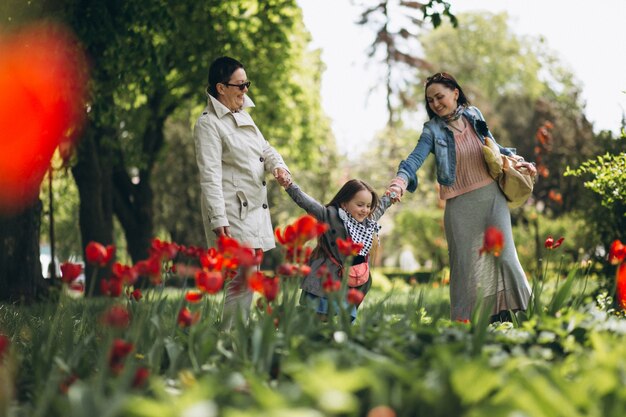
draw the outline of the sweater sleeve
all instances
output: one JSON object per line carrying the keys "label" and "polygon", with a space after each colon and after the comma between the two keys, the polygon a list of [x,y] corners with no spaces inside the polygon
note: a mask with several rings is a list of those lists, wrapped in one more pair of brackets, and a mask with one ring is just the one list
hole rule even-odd
{"label": "sweater sleeve", "polygon": [[292,183],[286,190],[288,194],[294,202],[308,213],[320,221],[326,221],[325,217],[326,211],[326,207],[300,189],[299,185]]}

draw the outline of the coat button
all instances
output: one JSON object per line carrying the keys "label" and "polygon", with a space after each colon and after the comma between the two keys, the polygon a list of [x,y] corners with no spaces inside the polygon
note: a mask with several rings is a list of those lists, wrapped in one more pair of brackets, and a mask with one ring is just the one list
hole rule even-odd
{"label": "coat button", "polygon": [[266,209],[268,208],[267,204],[264,203],[262,206],[265,210]]}
{"label": "coat button", "polygon": [[209,114],[206,112],[201,113],[204,115]]}
{"label": "coat button", "polygon": [[262,182],[263,187],[264,186],[266,186],[266,182],[264,179]]}
{"label": "coat button", "polygon": [[332,241],[330,242],[331,246],[335,246],[336,244],[336,242],[334,241]]}
{"label": "coat button", "polygon": [[249,206],[247,205],[249,204],[245,201],[241,204],[245,207]]}
{"label": "coat button", "polygon": [[331,233],[334,234],[336,234],[336,229],[331,229]]}
{"label": "coat button", "polygon": [[264,162],[264,158],[262,157],[259,158],[260,162]]}

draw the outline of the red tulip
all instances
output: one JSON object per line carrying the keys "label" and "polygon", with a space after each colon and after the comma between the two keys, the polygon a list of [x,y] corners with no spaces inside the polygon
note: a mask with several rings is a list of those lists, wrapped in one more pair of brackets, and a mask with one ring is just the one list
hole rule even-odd
{"label": "red tulip", "polygon": [[210,271],[218,271],[222,269],[224,258],[222,254],[217,252],[216,248],[211,248],[205,253],[201,254],[199,258],[202,266]]}
{"label": "red tulip", "polygon": [[250,274],[247,279],[247,286],[252,292],[263,293],[263,283],[265,276],[261,271],[255,271]]}
{"label": "red tulip", "polygon": [[347,256],[356,256],[360,252],[363,247],[363,243],[359,243],[353,242],[351,238],[349,237],[345,240],[338,238],[336,240],[338,250],[342,255]]}
{"label": "red tulip", "polygon": [[617,269],[616,280],[616,301],[618,305],[622,310],[626,310],[626,263],[622,261],[619,265]]}
{"label": "red tulip", "polygon": [[158,258],[162,260],[171,260],[175,258],[179,250],[179,246],[175,243],[163,241],[155,238],[151,241],[150,255]]}
{"label": "red tulip", "polygon": [[200,290],[205,292],[209,294],[215,294],[222,290],[224,282],[224,279],[221,272],[217,271],[208,272],[203,270],[198,270],[195,277],[196,287]]}
{"label": "red tulip", "polygon": [[183,307],[179,312],[177,322],[180,327],[188,327],[196,323],[199,319],[199,312],[192,313],[187,307]]}
{"label": "red tulip", "polygon": [[0,130],[2,137],[0,141],[0,212],[18,212],[38,198],[40,185],[49,166],[52,155],[57,147],[76,138],[86,114],[84,105],[88,78],[85,57],[76,39],[69,31],[58,25],[48,23],[26,26],[11,33],[4,30],[0,35],[0,55],[2,62],[0,70]]}
{"label": "red tulip", "polygon": [[143,367],[139,367],[136,371],[133,379],[132,386],[134,388],[140,388],[144,386],[146,382],[150,375],[150,371],[147,368]]}
{"label": "red tulip", "polygon": [[126,308],[118,305],[114,305],[109,308],[103,315],[101,319],[102,323],[108,326],[116,328],[127,328],[130,323],[130,314]]}
{"label": "red tulip", "polygon": [[608,260],[612,265],[616,265],[623,262],[626,255],[626,246],[619,240],[614,240],[611,245],[609,251],[609,255]]}
{"label": "red tulip", "polygon": [[79,277],[83,270],[83,266],[81,264],[77,264],[66,262],[61,264],[60,268],[61,270],[62,282],[66,283],[70,283],[74,281]]}
{"label": "red tulip", "polygon": [[322,282],[322,287],[324,291],[324,292],[329,293],[336,292],[340,290],[341,288],[341,281],[332,279],[332,278],[329,274],[326,279]]}
{"label": "red tulip", "polygon": [[503,248],[504,244],[504,237],[500,229],[494,226],[490,226],[485,230],[484,237],[484,241],[483,246],[480,250],[480,254],[486,253],[490,253],[497,257],[499,256]]}
{"label": "red tulip", "polygon": [[290,263],[286,263],[279,265],[277,272],[280,275],[289,277],[294,276],[298,274],[299,270],[298,266]]}
{"label": "red tulip", "polygon": [[140,289],[135,289],[130,293],[130,297],[136,301],[139,301],[142,297],[142,293]]}
{"label": "red tulip", "polygon": [[100,290],[103,295],[107,295],[111,297],[118,297],[122,294],[123,288],[122,281],[112,276],[110,280],[104,280],[104,279],[100,281]]}
{"label": "red tulip", "polygon": [[109,367],[114,374],[119,374],[123,368],[123,361],[128,354],[132,351],[134,347],[132,343],[128,343],[121,339],[115,339],[109,353]]}
{"label": "red tulip", "polygon": [[5,355],[8,351],[10,346],[10,339],[6,336],[2,334],[0,334],[0,365]]}
{"label": "red tulip", "polygon": [[203,295],[202,292],[198,291],[187,291],[185,295],[185,299],[189,302],[192,303],[196,303],[202,300]]}
{"label": "red tulip", "polygon": [[564,239],[564,237],[559,238],[556,242],[554,240],[552,236],[548,236],[544,244],[544,246],[548,249],[552,250],[558,248],[563,243]]}
{"label": "red tulip", "polygon": [[123,282],[128,285],[133,285],[137,281],[138,275],[137,269],[127,265],[123,265],[118,262],[115,262],[112,267],[112,274]]}
{"label": "red tulip", "polygon": [[161,276],[162,260],[157,256],[152,256],[147,259],[139,261],[134,265],[135,270],[137,271],[138,275],[148,277],[152,283],[156,285],[161,283]]}
{"label": "red tulip", "polygon": [[315,238],[321,235],[328,229],[328,225],[322,222],[320,222],[312,216],[307,214],[300,217],[294,223],[286,226],[282,233],[280,228],[275,228],[275,234],[276,238],[280,244],[289,248],[294,248],[303,246],[306,242]]}
{"label": "red tulip", "polygon": [[101,267],[105,266],[112,258],[114,251],[114,246],[110,245],[106,247],[99,243],[94,241],[88,243],[85,249],[85,254],[87,262],[93,265]]}
{"label": "red tulip", "polygon": [[272,302],[276,298],[280,288],[280,282],[278,277],[270,278],[266,276],[263,282],[263,290],[262,294],[268,301]]}
{"label": "red tulip", "polygon": [[364,293],[354,288],[350,288],[347,292],[347,296],[346,296],[348,304],[359,306],[363,300],[365,295],[364,294]]}

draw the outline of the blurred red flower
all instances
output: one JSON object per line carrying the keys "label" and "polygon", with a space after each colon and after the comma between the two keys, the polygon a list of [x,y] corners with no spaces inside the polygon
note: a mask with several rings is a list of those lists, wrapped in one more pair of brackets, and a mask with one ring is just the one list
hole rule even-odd
{"label": "blurred red flower", "polygon": [[115,374],[119,374],[123,368],[123,362],[126,356],[132,351],[134,347],[132,343],[126,342],[121,339],[115,339],[111,347],[109,354],[109,367],[111,371]]}
{"label": "blurred red flower", "polygon": [[60,264],[62,282],[69,284],[75,280],[79,277],[83,270],[83,266],[80,264],[76,264],[68,262]]}
{"label": "blurred red flower", "polygon": [[87,245],[85,249],[85,254],[87,262],[96,266],[103,267],[107,265],[113,258],[115,251],[115,246],[111,245],[106,246],[106,247],[99,243],[94,241],[90,241]]}
{"label": "blurred red flower", "polygon": [[151,242],[150,257],[156,257],[162,260],[171,260],[175,258],[179,250],[179,246],[175,243],[163,241],[159,239],[155,238]]}
{"label": "blurred red flower", "polygon": [[330,293],[338,291],[341,289],[341,281],[332,279],[332,278],[329,274],[326,279],[322,281],[322,286],[323,290],[327,293]]}
{"label": "blurred red flower", "polygon": [[299,267],[296,265],[289,263],[284,263],[278,266],[277,273],[280,275],[289,277],[297,275],[299,271]]}
{"label": "blurred red flower", "polygon": [[198,321],[200,316],[198,312],[192,313],[187,307],[183,307],[179,312],[177,322],[180,327],[188,327],[192,325]]}
{"label": "blurred red flower", "polygon": [[217,271],[211,271],[197,270],[195,277],[196,287],[200,290],[205,292],[209,294],[215,294],[222,290],[224,282],[224,279],[221,272]]}
{"label": "blurred red flower", "polygon": [[262,272],[258,271],[253,271],[247,278],[247,286],[252,292],[263,293],[263,282],[266,276]]}
{"label": "blurred red flower", "polygon": [[139,367],[136,371],[134,376],[133,378],[132,387],[135,388],[140,388],[144,386],[146,382],[150,375],[150,371],[147,368],[143,367]]}
{"label": "blurred red flower", "polygon": [[3,359],[10,346],[10,339],[6,336],[2,334],[0,334],[0,361],[1,363]]}
{"label": "blurred red flower", "polygon": [[484,239],[483,246],[480,250],[480,254],[486,253],[490,253],[497,257],[499,256],[503,248],[504,244],[504,237],[500,229],[493,226],[489,226],[485,231],[484,235]]}
{"label": "blurred red flower", "polygon": [[118,262],[115,262],[112,267],[112,274],[116,277],[123,281],[126,285],[132,285],[136,282],[139,275],[136,268],[127,265],[123,265]]}
{"label": "blurred red flower", "polygon": [[609,255],[608,260],[612,265],[616,265],[623,262],[626,256],[626,246],[619,240],[614,240],[610,246],[609,251]]}
{"label": "blurred red flower", "polygon": [[119,305],[112,305],[101,317],[101,322],[106,325],[111,327],[118,328],[127,328],[130,323],[130,314],[128,310],[124,307]]}
{"label": "blurred red flower", "polygon": [[295,222],[285,227],[282,233],[280,228],[275,228],[275,236],[280,244],[289,248],[298,248],[303,246],[306,242],[315,238],[321,235],[328,229],[328,225],[315,219],[313,216],[306,214],[297,219]]}
{"label": "blurred red flower", "polygon": [[139,301],[142,297],[143,296],[141,290],[139,289],[134,289],[130,294],[130,298],[134,299],[135,301]]}
{"label": "blurred red flower", "polygon": [[48,168],[55,149],[70,144],[77,138],[86,115],[85,109],[88,75],[85,55],[78,41],[70,31],[59,25],[48,22],[29,25],[12,31],[3,30],[0,36],[0,56],[2,60],[0,71],[0,129],[2,136],[0,143],[0,212],[15,213],[32,203],[38,197],[41,182]]}
{"label": "blurred red flower", "polygon": [[138,261],[134,266],[135,270],[137,271],[138,275],[148,277],[153,285],[157,285],[161,283],[161,278],[162,260],[157,256],[151,256],[147,259]]}
{"label": "blurred red flower", "polygon": [[338,238],[336,240],[338,250],[342,255],[347,256],[357,256],[360,251],[363,247],[363,243],[359,243],[353,242],[351,238],[349,237],[345,240]]}
{"label": "blurred red flower", "polygon": [[348,303],[352,305],[359,306],[363,300],[365,295],[364,294],[364,293],[359,290],[355,288],[350,288],[347,292],[346,298]]}
{"label": "blurred red flower", "polygon": [[230,261],[229,263],[224,263],[223,266],[233,269],[239,266],[247,267],[259,265],[262,261],[263,257],[263,251],[255,251],[255,250],[242,244],[235,239],[222,235],[217,240],[218,251],[222,253],[224,257]]}
{"label": "blurred red flower", "polygon": [[280,288],[280,281],[278,277],[269,278],[271,277],[266,277],[263,281],[263,290],[262,294],[270,302],[274,300],[277,296],[279,292]]}
{"label": "blurred red flower", "polygon": [[626,310],[626,262],[621,262],[617,268],[616,281],[616,300],[618,305],[622,310]]}
{"label": "blurred red flower", "polygon": [[201,254],[199,257],[200,262],[202,266],[210,271],[218,271],[222,269],[224,258],[222,254],[217,252],[216,248],[209,248],[206,252]]}
{"label": "blurred red flower", "polygon": [[193,303],[197,303],[202,300],[203,294],[201,291],[187,291],[185,295],[185,298],[188,302]]}
{"label": "blurred red flower", "polygon": [[545,241],[544,246],[548,249],[555,249],[559,247],[563,243],[564,239],[564,237],[559,238],[556,242],[554,240],[552,236],[548,236]]}
{"label": "blurred red flower", "polygon": [[118,297],[122,294],[123,288],[122,281],[115,277],[112,277],[108,280],[102,279],[100,282],[100,290],[102,294],[112,297]]}

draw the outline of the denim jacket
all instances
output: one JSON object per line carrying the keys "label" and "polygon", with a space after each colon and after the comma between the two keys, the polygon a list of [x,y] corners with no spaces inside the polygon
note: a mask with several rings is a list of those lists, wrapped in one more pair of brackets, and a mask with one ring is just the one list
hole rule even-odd
{"label": "denim jacket", "polygon": [[[437,173],[437,180],[441,185],[450,186],[454,184],[456,177],[456,151],[453,132],[445,122],[440,117],[435,117],[424,124],[422,133],[414,149],[407,158],[399,164],[397,176],[407,181],[407,190],[413,192],[417,189],[418,181],[416,174],[417,170],[421,167],[429,153],[434,153],[435,157]],[[485,135],[489,137],[497,144],[492,134],[489,130],[482,114],[478,108],[471,106],[464,109],[462,113],[471,124],[483,144]],[[515,148],[506,148],[498,145],[503,155],[515,155]]]}

